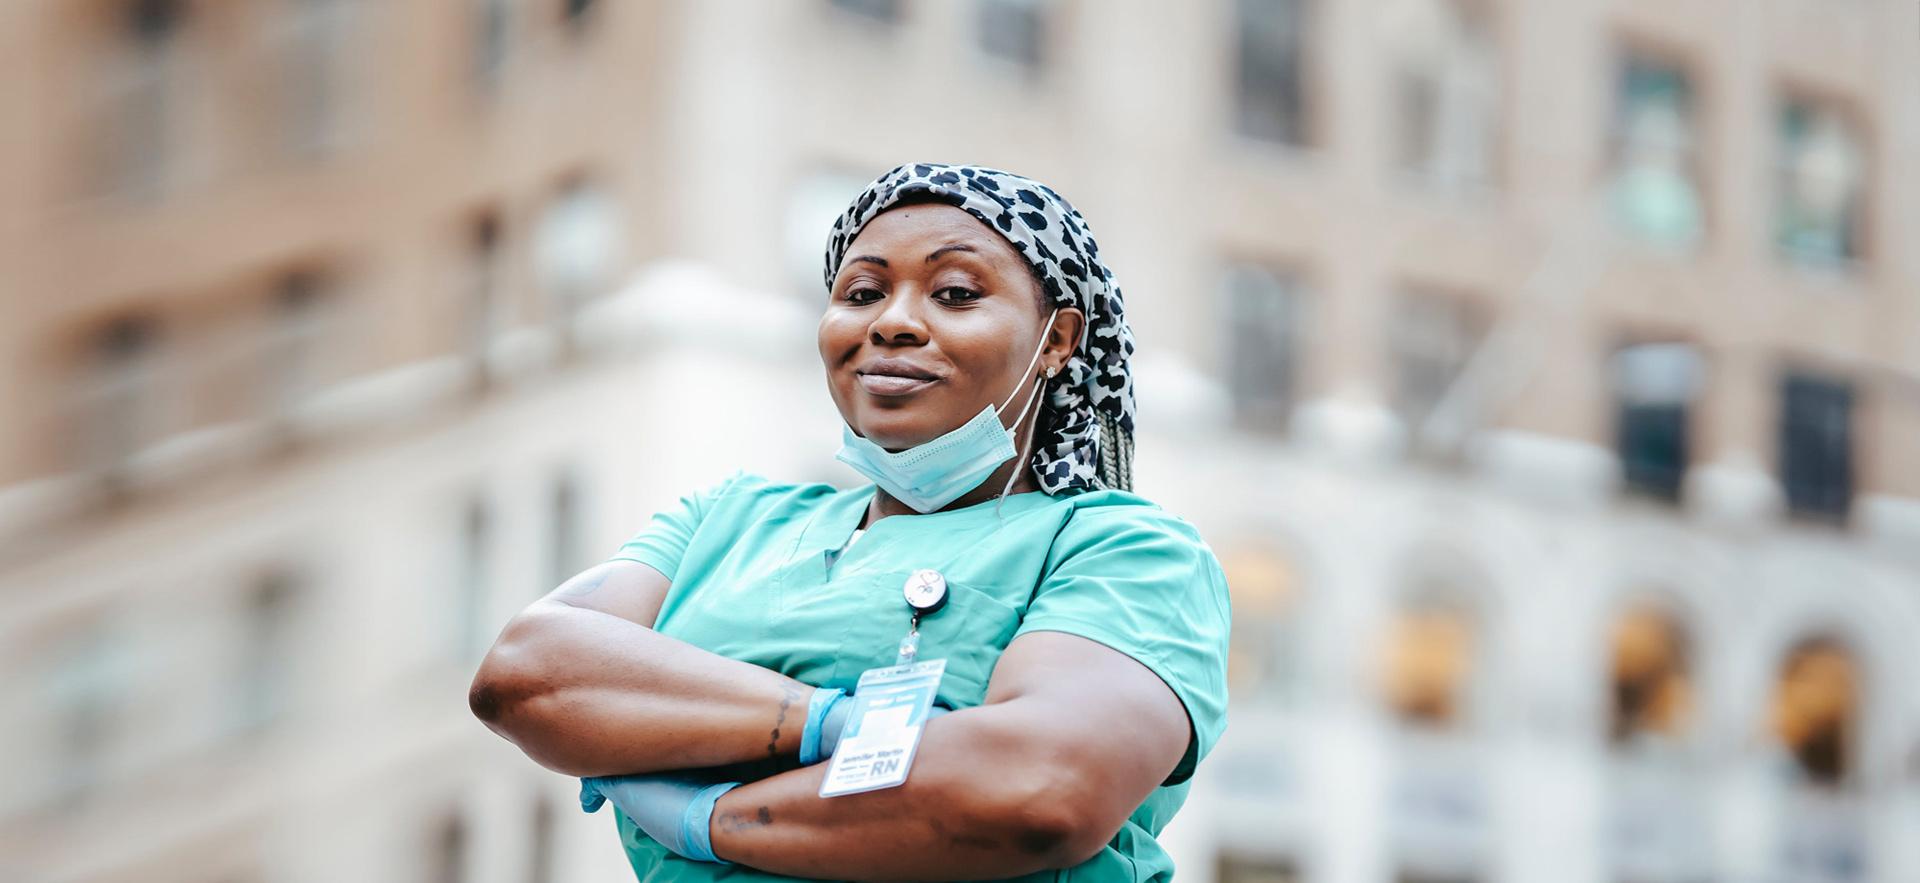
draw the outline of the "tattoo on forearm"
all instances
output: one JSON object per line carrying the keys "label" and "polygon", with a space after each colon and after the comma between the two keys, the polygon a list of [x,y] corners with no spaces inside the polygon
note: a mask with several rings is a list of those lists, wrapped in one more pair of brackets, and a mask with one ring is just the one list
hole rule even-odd
{"label": "tattoo on forearm", "polygon": [[776,720],[771,730],[766,749],[766,753],[769,758],[778,757],[778,744],[781,734],[781,729],[785,722],[792,705],[800,696],[800,691],[790,686],[784,688]]}
{"label": "tattoo on forearm", "polygon": [[734,812],[723,812],[716,816],[714,823],[724,831],[737,833],[757,828],[769,826],[773,823],[773,816],[768,806],[759,806],[752,816]]}

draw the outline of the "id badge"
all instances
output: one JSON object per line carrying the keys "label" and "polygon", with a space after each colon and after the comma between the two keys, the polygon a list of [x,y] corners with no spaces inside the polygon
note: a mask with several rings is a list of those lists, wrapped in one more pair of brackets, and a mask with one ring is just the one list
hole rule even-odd
{"label": "id badge", "polygon": [[896,787],[905,781],[944,670],[944,659],[867,670],[859,679],[845,731],[833,755],[819,793],[823,798]]}

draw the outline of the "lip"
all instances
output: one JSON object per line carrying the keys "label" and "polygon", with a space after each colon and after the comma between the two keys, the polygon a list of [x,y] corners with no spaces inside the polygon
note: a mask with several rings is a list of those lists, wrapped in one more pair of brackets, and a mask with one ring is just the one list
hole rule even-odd
{"label": "lip", "polygon": [[857,378],[863,390],[872,395],[886,397],[907,396],[915,393],[941,380],[937,374],[908,359],[891,357],[872,359],[856,369]]}
{"label": "lip", "polygon": [[914,362],[903,358],[876,358],[857,368],[857,373],[864,375],[882,375],[924,380],[936,380],[938,375]]}
{"label": "lip", "polygon": [[907,377],[895,375],[858,373],[858,380],[863,390],[872,395],[884,397],[894,397],[910,395],[938,382],[937,379]]}

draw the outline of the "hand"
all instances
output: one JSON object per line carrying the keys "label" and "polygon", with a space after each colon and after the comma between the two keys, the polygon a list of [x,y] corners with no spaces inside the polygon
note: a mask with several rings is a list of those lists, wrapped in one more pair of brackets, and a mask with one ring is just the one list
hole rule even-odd
{"label": "hand", "polygon": [[704,781],[679,773],[583,778],[580,798],[582,809],[591,814],[609,800],[644,833],[677,855],[697,861],[721,863],[712,851],[710,835],[711,818],[718,798],[740,784],[736,782],[718,783]]}

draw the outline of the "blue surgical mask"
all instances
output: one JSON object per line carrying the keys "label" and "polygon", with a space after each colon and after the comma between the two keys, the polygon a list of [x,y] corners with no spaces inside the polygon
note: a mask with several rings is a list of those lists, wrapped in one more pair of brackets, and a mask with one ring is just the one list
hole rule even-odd
{"label": "blue surgical mask", "polygon": [[[835,456],[899,501],[922,514],[937,511],[977,487],[1000,466],[1018,453],[1013,437],[999,416],[1019,392],[1017,386],[1000,408],[989,405],[967,423],[932,440],[894,453],[857,434],[849,425],[843,428],[843,446]],[[1014,421],[1018,427],[1038,395],[1038,383]],[[1045,347],[1045,334],[1026,370],[1029,375]],[[1056,309],[1044,327],[1051,328]]]}

